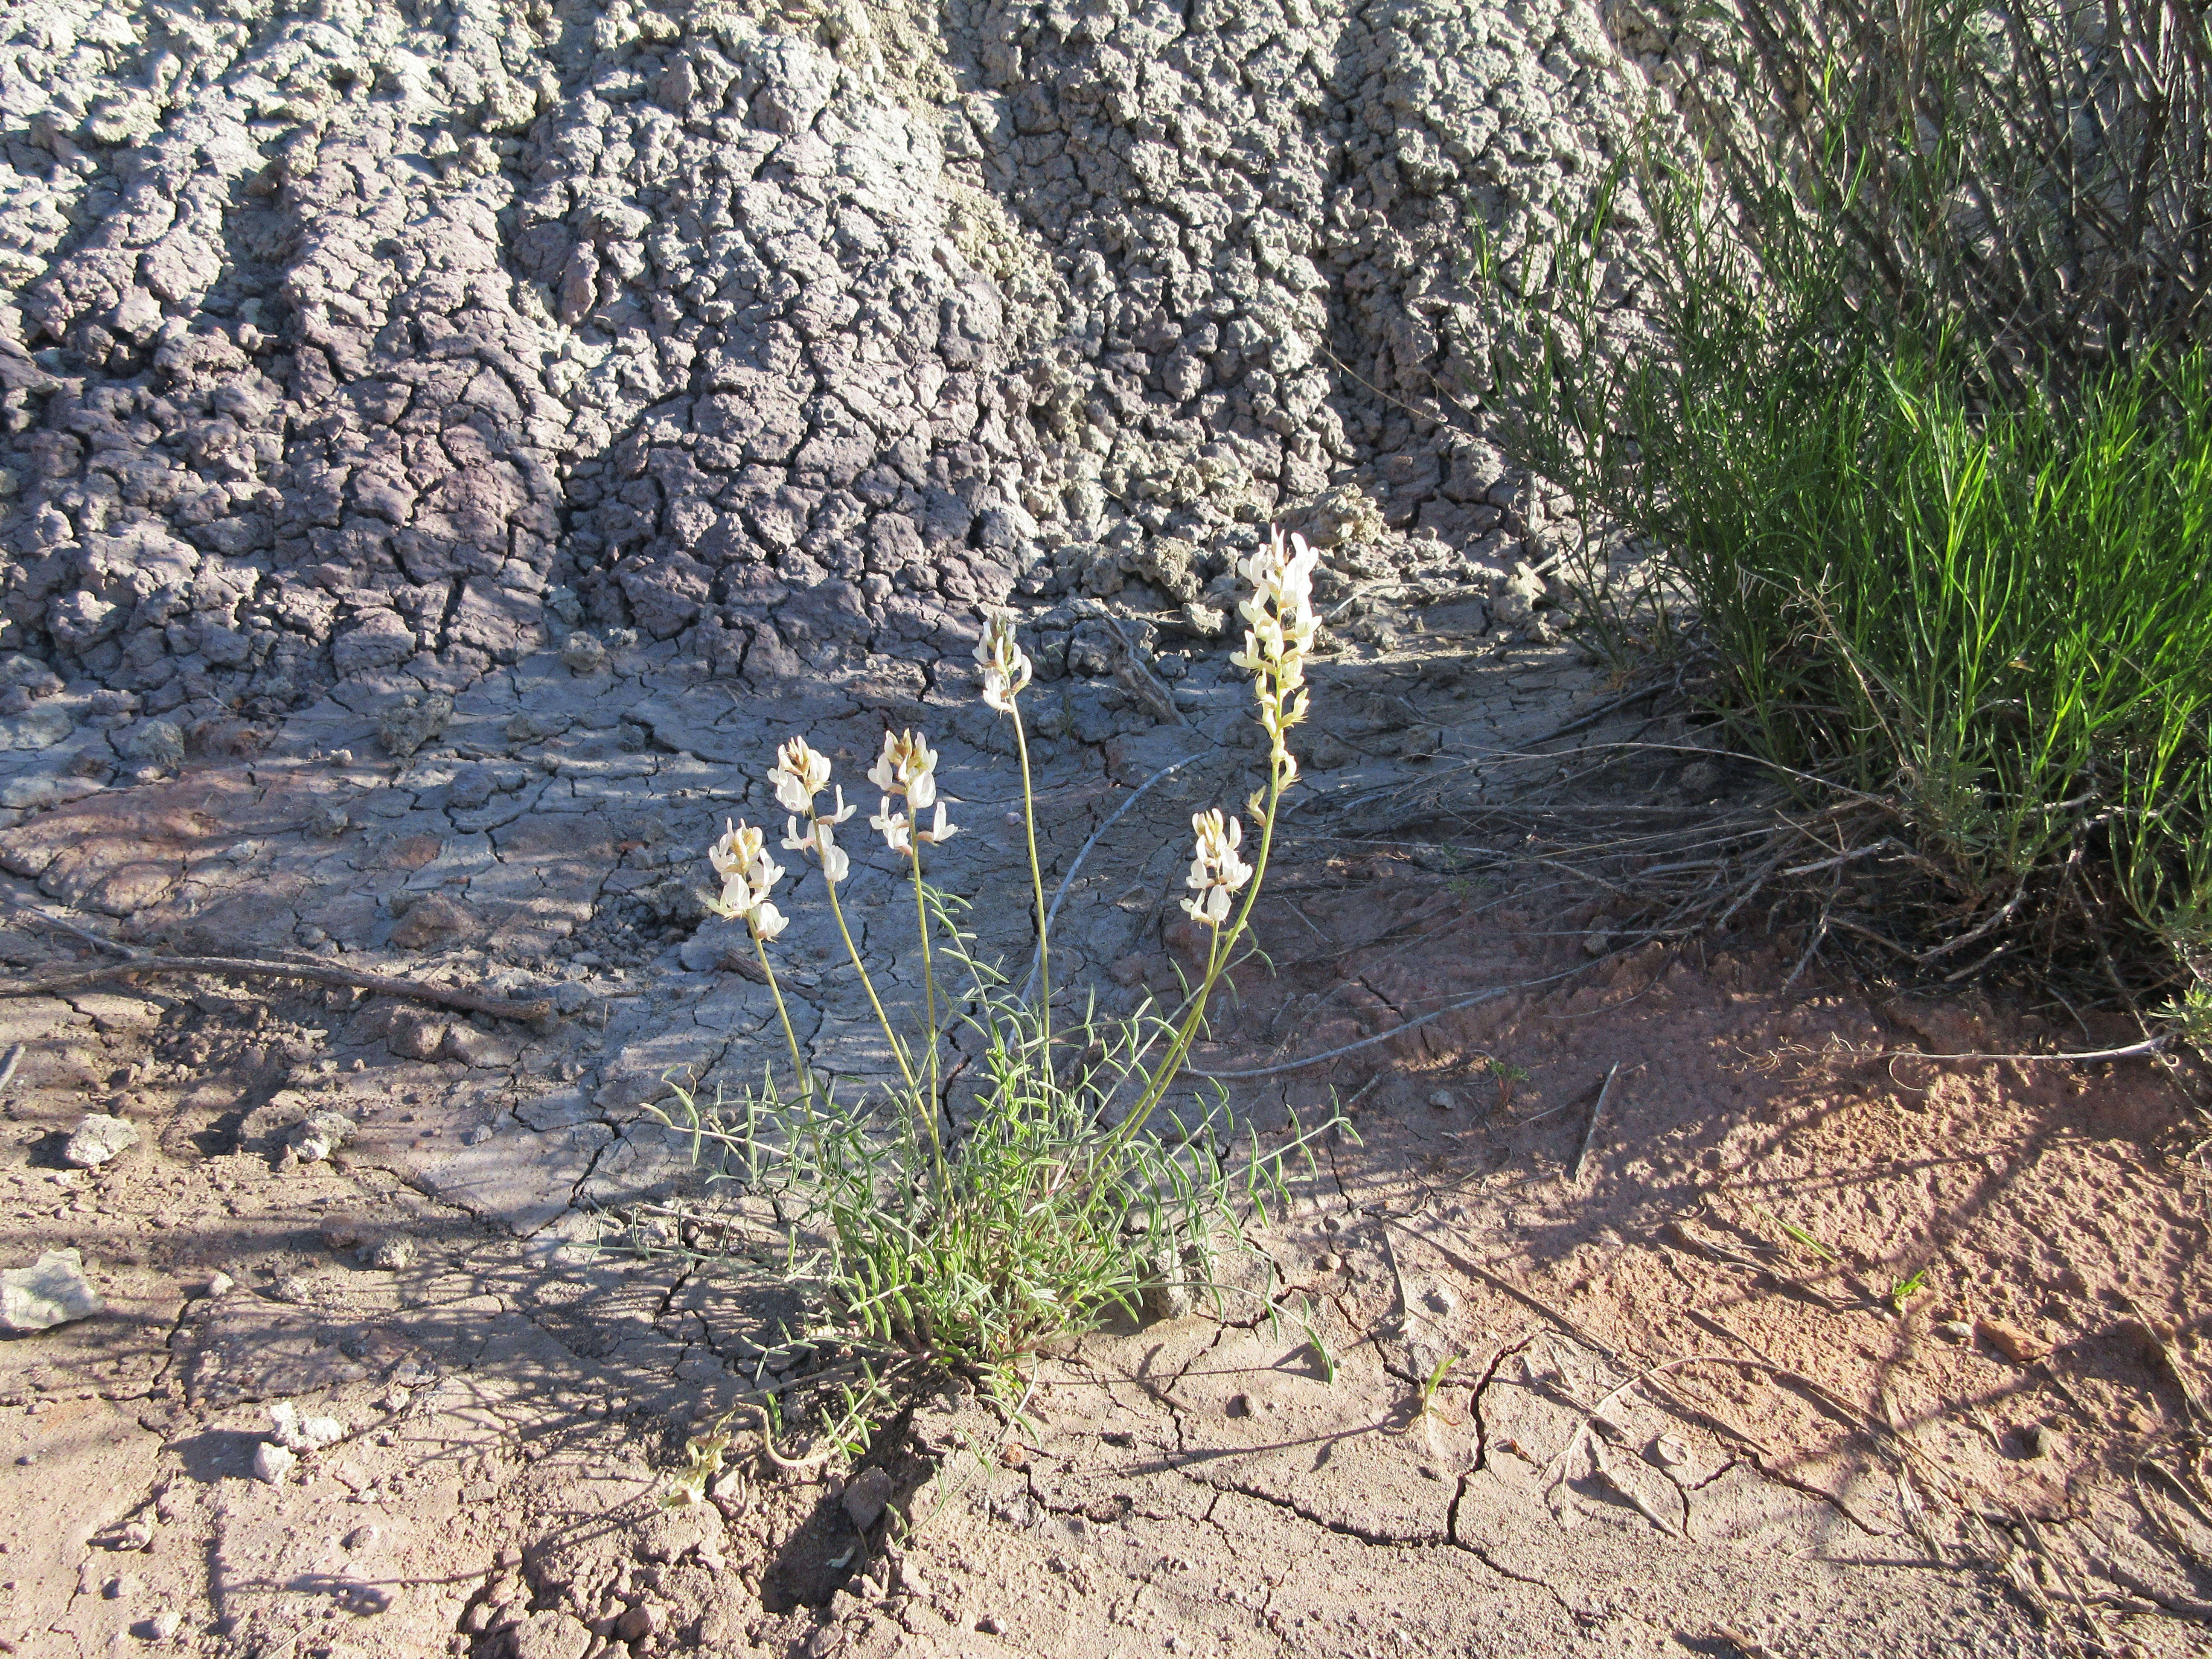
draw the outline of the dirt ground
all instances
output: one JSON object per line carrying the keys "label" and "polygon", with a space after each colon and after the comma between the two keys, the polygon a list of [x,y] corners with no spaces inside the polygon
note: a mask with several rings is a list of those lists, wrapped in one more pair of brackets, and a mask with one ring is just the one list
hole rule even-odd
{"label": "dirt ground", "polygon": [[[538,1030],[447,1018],[346,991],[173,976],[0,1002],[0,1046],[23,1046],[0,1106],[0,1267],[76,1249],[103,1311],[0,1343],[0,1652],[242,1656],[787,1654],[1992,1654],[2200,1651],[2212,1604],[2212,1528],[2192,1470],[2204,1427],[2205,1188],[2191,1073],[2019,1056],[2085,1047],[2083,1034],[1996,1001],[1926,999],[1809,972],[1751,934],[1681,947],[1620,940],[1606,890],[1547,869],[1477,860],[1448,830],[1413,824],[1389,842],[1294,816],[1258,920],[1273,971],[1248,968],[1199,1060],[1263,1137],[1341,1102],[1352,1125],[1249,1237],[1274,1288],[1061,1346],[1014,1413],[948,1384],[884,1424],[861,1465],[783,1469],[743,1432],[704,1504],[660,1507],[687,1439],[743,1389],[836,1365],[829,1350],[779,1344],[802,1310],[732,1273],[600,1246],[598,1220],[681,1179],[682,1160],[639,1110],[671,1030],[744,1065],[762,990],[696,948],[697,921],[617,936],[612,899],[672,866],[617,823],[601,869],[541,881],[577,918],[551,959],[395,941],[418,898],[349,940],[359,881],[418,882],[501,938],[493,864],[470,877],[464,825],[412,853],[404,816],[380,842],[317,829],[311,793],[371,763],[365,720],[336,773],[342,708],[251,758],[188,769],[131,821],[170,839],[153,897],[68,908],[146,861],[67,862],[116,827],[64,806],[8,831],[1,953],[21,975],[99,958],[39,916],[148,945],[244,943],[281,890],[285,937],[319,959],[565,994]],[[1150,854],[1250,756],[1226,735],[1131,812],[1071,911],[1069,964],[1124,1001],[1173,976],[1167,866]],[[1342,781],[1411,776],[1507,708],[1557,723],[1606,690],[1562,653],[1481,659],[1498,684],[1408,673],[1420,716],[1334,734],[1375,759]],[[1202,696],[1187,722],[1103,746],[1066,743],[1044,778],[1056,866],[1181,743],[1205,736]],[[551,778],[622,776],[662,793],[711,746],[665,684],[647,714],[580,720]],[[501,763],[448,747],[370,782],[447,817],[485,810],[467,770]],[[137,1142],[94,1170],[65,1157],[88,1112],[125,1118]],[[1393,659],[1370,651],[1322,676],[1341,710]],[[312,1109],[341,1110],[355,1132],[325,1158],[299,1143]],[[978,860],[1012,859],[972,784]],[[842,714],[856,744],[889,704],[857,694]],[[946,776],[1000,760],[954,746]],[[702,824],[725,805],[692,776]]]}

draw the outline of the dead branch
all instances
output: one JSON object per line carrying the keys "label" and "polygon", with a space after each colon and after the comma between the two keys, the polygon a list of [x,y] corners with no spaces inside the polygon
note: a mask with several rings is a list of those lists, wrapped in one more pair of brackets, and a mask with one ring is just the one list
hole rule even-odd
{"label": "dead branch", "polygon": [[554,1010],[550,998],[525,1001],[500,998],[469,988],[441,986],[331,965],[225,957],[159,957],[155,956],[15,981],[0,981],[0,997],[52,994],[149,974],[203,974],[243,978],[282,978],[354,988],[529,1024],[548,1018]]}

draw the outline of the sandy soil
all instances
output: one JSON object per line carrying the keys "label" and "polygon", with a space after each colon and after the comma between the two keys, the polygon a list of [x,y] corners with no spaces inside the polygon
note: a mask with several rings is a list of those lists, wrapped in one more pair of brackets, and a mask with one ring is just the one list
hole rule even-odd
{"label": "sandy soil", "polygon": [[[2081,1041],[2014,1009],[1802,978],[1758,940],[1613,948],[1601,889],[1476,860],[1441,830],[1350,843],[1295,819],[1260,925],[1274,972],[1248,969],[1199,1064],[1223,1074],[1337,1056],[1229,1086],[1238,1115],[1267,1136],[1340,1100],[1353,1125],[1249,1240],[1262,1262],[1216,1310],[1096,1335],[1042,1358],[1018,1414],[951,1389],[885,1422],[862,1466],[782,1470],[743,1433],[705,1504],[659,1508],[688,1437],[744,1389],[835,1364],[832,1353],[775,1348],[793,1305],[732,1275],[593,1247],[588,1220],[629,1190],[592,1185],[643,1139],[623,1020],[757,994],[734,974],[683,966],[676,933],[640,945],[545,1033],[452,1025],[432,1045],[380,1000],[181,978],[0,1002],[0,1043],[25,1045],[3,1102],[0,1261],[77,1249],[106,1312],[0,1345],[0,1642],[18,1654],[387,1655],[1306,1653],[2185,1653],[2200,1644],[2212,1533],[2192,1505],[2206,1287],[2192,1078],[2126,1064],[1925,1057],[2047,1051]],[[1103,864],[1069,936],[1110,997],[1169,981],[1182,947],[1139,860]],[[1073,744],[1047,781],[1064,851],[1147,773],[1165,727],[1100,751]],[[1173,779],[1129,817],[1136,849],[1160,846],[1217,781]],[[140,1139],[98,1170],[67,1165],[69,1135],[93,1111],[125,1116]],[[295,1125],[315,1103],[343,1106],[359,1133],[327,1159],[301,1160]],[[78,953],[16,908],[0,951],[25,971]],[[247,866],[227,890],[191,854],[204,919],[290,867]],[[343,957],[485,972],[495,963],[380,945]],[[286,1404],[307,1449],[271,1471]],[[175,785],[214,800],[233,773],[213,766]],[[297,818],[258,833],[321,857]],[[599,1149],[572,1171],[562,1150],[590,1128]],[[1449,684],[1422,705],[1449,733]],[[10,902],[64,915],[26,882]],[[591,1122],[566,1109],[597,1078]]]}

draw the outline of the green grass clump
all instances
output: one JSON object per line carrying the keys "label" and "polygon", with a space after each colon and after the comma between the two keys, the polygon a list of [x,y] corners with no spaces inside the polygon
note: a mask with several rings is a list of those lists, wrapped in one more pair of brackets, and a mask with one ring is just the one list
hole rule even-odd
{"label": "green grass clump", "polygon": [[[804,1294],[811,1341],[827,1340],[871,1379],[843,1415],[845,1433],[896,1370],[966,1373],[1013,1395],[1020,1361],[1044,1341],[1122,1313],[1190,1307],[1195,1293],[1218,1290],[1215,1255],[1269,1200],[1284,1198],[1286,1161],[1304,1152],[1326,1124],[1265,1150],[1249,1127],[1237,1145],[1223,1099],[1175,1098],[1185,1060],[1219,979],[1242,955],[1284,795],[1299,774],[1285,736],[1305,715],[1303,663],[1315,636],[1309,581],[1316,559],[1297,538],[1278,536],[1241,567],[1255,587],[1240,665],[1254,671],[1257,716],[1268,738],[1264,781],[1239,815],[1200,811],[1182,908],[1205,931],[1206,961],[1177,1004],[1104,1020],[1091,1004],[1056,1005],[1020,696],[1031,672],[1005,612],[992,615],[980,650],[987,703],[1012,721],[1023,782],[1039,992],[1012,986],[959,925],[963,904],[925,876],[923,859],[959,833],[936,793],[936,756],[916,733],[886,733],[883,757],[868,775],[882,804],[868,822],[911,880],[925,994],[918,1030],[890,1017],[845,920],[838,890],[852,864],[837,831],[855,811],[830,785],[830,763],[799,738],[783,744],[769,776],[789,820],[781,846],[816,872],[897,1075],[869,1096],[842,1100],[796,1040],[771,948],[787,924],[772,897],[785,877],[763,830],[733,823],[709,854],[724,887],[709,906],[745,923],[786,1040],[789,1070],[732,1097],[677,1089],[674,1109],[647,1109],[685,1135],[725,1202],[676,1217],[685,1240],[714,1239],[724,1261],[744,1261]],[[970,1062],[957,1087],[943,1059],[952,1028],[967,1027]]]}
{"label": "green grass clump", "polygon": [[[1867,808],[1850,830],[1881,882],[1851,896],[1848,927],[1948,973],[2023,957],[2115,957],[2133,992],[2212,975],[2212,365],[2201,342],[2212,319],[2212,179],[2203,118],[2212,73],[2212,22],[2187,10],[2031,6],[2004,16],[1948,0],[1869,9],[1832,0],[1787,9],[1753,1],[1702,15],[1695,36],[1708,66],[1679,105],[1704,156],[1686,162],[1649,142],[1618,166],[1590,210],[1538,265],[1495,275],[1505,298],[1492,355],[1531,462],[1653,553],[1650,594],[1687,605],[1719,665],[1712,696],[1741,738],[1826,797]],[[1633,313],[1600,303],[1613,257],[1642,273]]]}

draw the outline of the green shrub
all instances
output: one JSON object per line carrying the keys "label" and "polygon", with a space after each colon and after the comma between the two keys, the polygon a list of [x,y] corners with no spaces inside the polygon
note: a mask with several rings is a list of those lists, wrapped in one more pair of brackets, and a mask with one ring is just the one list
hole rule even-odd
{"label": "green shrub", "polygon": [[[2199,345],[2212,313],[2207,21],[2180,9],[2059,7],[2001,14],[1946,0],[1877,13],[1826,0],[1786,12],[1756,0],[1692,30],[1706,61],[1680,106],[1706,158],[1685,163],[1649,136],[1542,264],[1503,272],[1492,357],[1528,460],[1652,552],[1649,592],[1660,606],[1686,601],[1719,665],[1714,699],[1749,744],[1863,811],[1854,830],[1870,883],[1846,924],[1948,972],[2039,945],[2047,962],[2100,933],[2159,949],[2120,952],[2151,981],[2212,958],[2212,366]],[[1633,263],[1644,287],[1633,308],[1607,310],[1602,276],[1616,257]],[[1610,626],[1622,623],[1594,565],[1588,597]]]}

